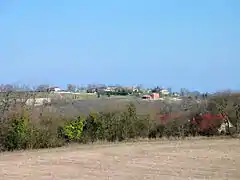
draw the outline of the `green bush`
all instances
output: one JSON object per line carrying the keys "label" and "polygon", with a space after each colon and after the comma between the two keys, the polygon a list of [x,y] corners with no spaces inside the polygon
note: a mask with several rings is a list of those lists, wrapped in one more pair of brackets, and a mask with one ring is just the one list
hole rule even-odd
{"label": "green bush", "polygon": [[104,140],[110,141],[114,141],[119,140],[119,138],[121,135],[122,134],[118,131],[121,130],[119,126],[119,117],[120,117],[118,112],[105,112],[107,113],[101,112],[99,116],[99,122],[101,122],[101,125],[98,132],[99,139]]}
{"label": "green bush", "polygon": [[88,116],[84,122],[84,124],[82,136],[82,142],[86,143],[89,142],[93,142],[97,140],[103,139],[102,135],[103,133],[102,125],[101,121],[98,120],[99,114],[97,113],[91,112]]}
{"label": "green bush", "polygon": [[66,123],[63,127],[63,134],[67,139],[69,141],[79,141],[81,138],[83,131],[84,123],[85,119],[79,116],[76,120],[72,120]]}
{"label": "green bush", "polygon": [[8,129],[4,143],[4,148],[8,150],[23,149],[25,149],[27,145],[26,144],[27,135],[28,129],[28,124],[29,120],[27,116],[28,115],[23,114],[19,115],[20,114],[14,114],[12,117],[12,118],[9,123]]}
{"label": "green bush", "polygon": [[149,126],[150,128],[149,121],[149,116],[142,117],[138,116],[136,112],[136,107],[131,103],[129,104],[128,104],[125,111],[117,112],[119,111],[111,112],[105,112],[99,113],[98,117],[96,118],[97,126],[97,133],[98,139],[100,139],[110,141],[122,141],[128,139],[142,137],[147,137],[149,132]]}
{"label": "green bush", "polygon": [[64,143],[63,139],[59,138],[57,134],[57,132],[53,132],[49,130],[50,129],[46,127],[44,128],[39,128],[32,126],[32,127],[28,129],[28,133],[27,142],[27,147],[25,148],[32,149],[48,148],[55,147],[59,147],[63,145],[64,145]]}
{"label": "green bush", "polygon": [[164,135],[167,137],[180,137],[180,129],[176,121],[177,120],[173,120],[166,124],[164,131]]}

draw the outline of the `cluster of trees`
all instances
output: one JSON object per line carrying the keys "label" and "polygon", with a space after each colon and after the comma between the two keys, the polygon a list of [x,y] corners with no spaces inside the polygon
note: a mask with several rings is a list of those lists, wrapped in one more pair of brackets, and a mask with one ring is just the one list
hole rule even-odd
{"label": "cluster of trees", "polygon": [[[66,90],[72,92],[80,92],[84,91],[89,92],[97,92],[98,96],[105,95],[111,96],[112,95],[126,95],[133,94],[137,95],[140,93],[148,92],[144,89],[142,85],[139,85],[135,88],[138,90],[137,92],[123,87],[121,85],[117,85],[114,87],[118,87],[117,90],[111,91],[103,91],[109,86],[102,84],[90,84],[86,86],[80,86],[73,84],[67,84],[67,86]],[[19,85],[4,84],[0,85],[0,92],[17,91],[29,91],[46,92],[49,87],[52,87],[48,84],[41,84],[35,87],[30,87],[26,85]],[[197,91],[190,91],[185,88],[183,88],[178,92],[172,92],[171,88],[168,88],[170,95],[177,94],[181,96],[190,97],[196,99],[198,99],[207,98],[208,94],[206,93],[201,93]],[[161,92],[162,88],[161,89],[158,85],[154,88],[150,89],[150,92]]]}

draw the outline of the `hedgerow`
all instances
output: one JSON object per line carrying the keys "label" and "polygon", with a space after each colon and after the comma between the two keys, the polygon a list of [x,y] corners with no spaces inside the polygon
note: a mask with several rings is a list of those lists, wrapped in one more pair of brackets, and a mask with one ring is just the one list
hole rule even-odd
{"label": "hedgerow", "polygon": [[[181,137],[201,135],[202,131],[198,130],[201,124],[194,124],[191,120],[194,114],[203,110],[204,109],[209,113],[216,114],[224,114],[234,126],[234,131],[229,129],[227,133],[231,135],[234,133],[239,133],[240,107],[240,102],[238,96],[233,94],[224,95],[219,96],[215,96],[207,100],[208,102],[204,108],[202,106],[195,109],[190,109],[189,112],[185,110],[181,116],[176,116],[168,110],[167,114],[165,114],[168,119],[164,124],[159,117],[154,118],[148,114],[139,114],[136,107],[133,103],[129,103],[124,110],[120,110],[95,112],[93,111],[86,116],[80,114],[76,117],[68,117],[63,114],[46,113],[44,112],[36,115],[34,110],[30,108],[14,106],[8,106],[8,111],[2,113],[0,124],[0,151],[39,148],[46,148],[62,146],[67,143],[92,143],[98,141],[108,141],[112,142],[117,141],[123,141],[131,139],[146,138],[177,137]],[[203,131],[208,135],[216,135],[220,124],[213,126]],[[163,109],[160,113],[164,114]]]}

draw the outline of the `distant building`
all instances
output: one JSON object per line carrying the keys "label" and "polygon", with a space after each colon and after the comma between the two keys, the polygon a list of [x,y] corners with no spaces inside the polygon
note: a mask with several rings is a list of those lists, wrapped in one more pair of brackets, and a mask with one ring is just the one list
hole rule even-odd
{"label": "distant building", "polygon": [[96,93],[98,91],[97,88],[88,88],[87,91],[87,93]]}
{"label": "distant building", "polygon": [[105,90],[103,91],[108,92],[112,92],[114,89],[110,87],[108,87],[103,89]]}
{"label": "distant building", "polygon": [[152,93],[151,95],[152,99],[159,99],[160,97],[159,93]]}
{"label": "distant building", "polygon": [[143,94],[142,99],[152,99],[152,96],[150,95],[144,95]]}
{"label": "distant building", "polygon": [[46,89],[48,90],[46,91],[51,92],[58,92],[62,90],[58,87],[50,87]]}
{"label": "distant building", "polygon": [[175,93],[174,91],[173,96],[178,97],[180,96],[180,94],[176,92]]}
{"label": "distant building", "polygon": [[160,98],[160,94],[158,93],[153,93],[150,95],[144,95],[143,94],[142,99],[159,99]]}
{"label": "distant building", "polygon": [[160,91],[162,95],[169,95],[169,91],[167,89],[163,89]]}

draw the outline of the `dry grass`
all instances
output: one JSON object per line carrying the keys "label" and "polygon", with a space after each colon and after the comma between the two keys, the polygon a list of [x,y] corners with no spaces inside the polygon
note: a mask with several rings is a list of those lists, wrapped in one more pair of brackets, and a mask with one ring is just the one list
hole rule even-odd
{"label": "dry grass", "polygon": [[62,180],[70,179],[95,180],[109,179],[122,180],[135,179],[139,180],[144,179],[199,179],[233,179],[240,179],[240,167],[240,144],[239,140],[233,139],[226,139],[218,140],[214,139],[208,140],[199,140],[169,141],[148,142],[100,145],[70,146],[69,147],[47,150],[40,150],[6,153],[2,153],[0,157],[0,178],[6,180],[17,179],[26,180],[55,179]]}

